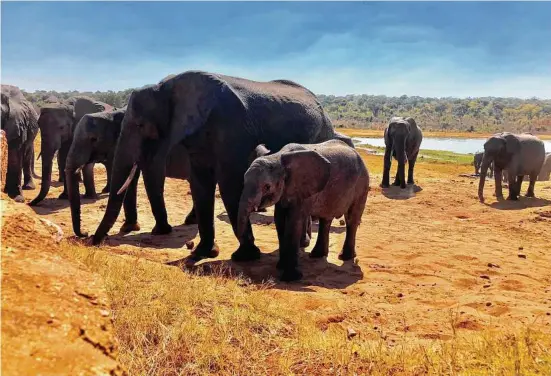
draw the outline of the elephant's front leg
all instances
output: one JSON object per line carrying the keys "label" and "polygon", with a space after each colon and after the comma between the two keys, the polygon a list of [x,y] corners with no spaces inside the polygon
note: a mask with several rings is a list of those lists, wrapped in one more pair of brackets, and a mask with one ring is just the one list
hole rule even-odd
{"label": "elephant's front leg", "polygon": [[514,175],[509,171],[508,172],[508,178],[509,184],[508,188],[509,190],[509,195],[507,199],[508,200],[518,200],[517,190],[518,182],[517,182],[519,178],[518,176]]}
{"label": "elephant's front leg", "polygon": [[408,162],[408,175],[407,184],[413,185],[414,183],[415,185],[414,178],[414,168],[418,154],[417,152]]}
{"label": "elephant's front leg", "polygon": [[329,248],[329,235],[331,226],[332,218],[326,219],[320,217],[319,222],[318,237],[315,245],[310,255],[311,258],[320,258],[328,256]]}
{"label": "elephant's front leg", "polygon": [[95,188],[94,177],[94,163],[90,163],[85,165],[82,171],[83,173],[83,177],[85,189],[85,193],[83,197],[89,199],[98,199],[99,197],[96,192]]}
{"label": "elephant's front leg", "polygon": [[502,186],[502,172],[503,170],[496,168],[495,171],[494,175],[495,183],[495,193],[496,199],[501,200],[503,199]]}
{"label": "elephant's front leg", "polygon": [[[65,171],[67,157],[70,146],[70,142],[62,145],[58,152],[58,161],[59,171],[60,175],[64,175],[62,171]],[[59,199],[68,199],[67,188],[67,183],[66,179],[63,180],[64,186],[63,191],[58,198]]]}
{"label": "elephant's front leg", "polygon": [[184,225],[192,225],[197,224],[197,218],[195,208],[193,205],[191,210],[187,215],[184,221]]}
{"label": "elephant's front leg", "polygon": [[276,228],[277,236],[278,236],[279,250],[280,256],[276,268],[281,270],[286,263],[284,259],[285,254],[282,251],[284,246],[285,228],[285,224],[287,213],[287,209],[283,207],[280,203],[276,203],[274,211],[274,220]]}
{"label": "elephant's front leg", "polygon": [[298,266],[298,255],[300,244],[300,240],[303,230],[303,216],[299,207],[295,206],[288,208],[285,223],[283,245],[280,249],[280,256],[282,263],[282,273],[280,277],[281,281],[291,281],[300,280],[303,275]]}
{"label": "elephant's front leg", "polygon": [[392,154],[392,150],[391,146],[386,146],[385,150],[384,161],[383,178],[382,180],[381,187],[386,188],[390,187],[389,186],[390,174],[391,162]]}
{"label": "elephant's front leg", "polygon": [[301,248],[305,248],[309,246],[311,241],[311,218],[310,216],[306,216],[304,220],[304,229],[303,233],[301,237],[300,246]]}
{"label": "elephant's front leg", "polygon": [[208,163],[202,162],[199,157],[190,157],[191,172],[189,181],[192,194],[193,202],[197,219],[200,238],[200,242],[190,256],[191,261],[196,261],[206,258],[218,257],[219,252],[218,248],[215,243],[214,214],[215,190],[216,184],[214,168]]}
{"label": "elephant's front leg", "polygon": [[536,174],[531,174],[530,176],[530,180],[528,189],[526,195],[526,197],[535,197],[534,189],[535,187],[535,183],[537,179],[538,175]]}
{"label": "elephant's front leg", "polygon": [[[219,180],[219,190],[234,232],[237,237],[237,224],[240,198],[243,190],[243,179],[236,179],[235,176],[243,176],[245,171],[234,171],[230,173],[221,173],[221,177]],[[258,260],[261,254],[259,249],[254,243],[255,239],[251,227],[250,221],[247,217],[247,223],[245,231],[239,240],[240,244],[237,250],[231,256],[232,260],[237,262]],[[222,170],[228,171],[229,166],[225,166]]]}
{"label": "elephant's front leg", "polygon": [[126,233],[134,231],[139,231],[141,228],[138,221],[137,210],[137,185],[139,180],[140,172],[141,170],[137,169],[133,179],[128,188],[125,194],[123,205],[125,216],[125,220],[120,230],[121,232]]}
{"label": "elephant's front leg", "polygon": [[172,232],[172,226],[168,223],[167,214],[164,197],[165,171],[165,163],[164,158],[158,157],[146,165],[142,170],[145,188],[156,223],[152,231],[152,235],[164,235]]}
{"label": "elephant's front leg", "polygon": [[6,178],[5,191],[11,199],[12,198],[15,202],[23,203],[24,199],[21,187],[22,169],[22,149],[18,147],[8,147],[8,168],[6,174]]}

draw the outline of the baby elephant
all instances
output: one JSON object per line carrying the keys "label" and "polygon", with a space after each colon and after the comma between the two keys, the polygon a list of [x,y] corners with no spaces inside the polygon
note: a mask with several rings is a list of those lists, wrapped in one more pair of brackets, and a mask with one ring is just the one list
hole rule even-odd
{"label": "baby elephant", "polygon": [[298,255],[301,237],[304,231],[304,221],[309,216],[319,217],[319,228],[317,242],[309,256],[316,258],[327,257],[329,248],[329,233],[332,220],[344,215],[346,222],[346,239],[338,259],[349,260],[355,257],[355,242],[356,234],[365,206],[369,188],[369,175],[366,167],[357,151],[342,141],[335,139],[318,144],[289,144],[282,148],[279,152],[255,159],[245,174],[243,192],[241,196],[238,215],[237,235],[240,240],[245,231],[249,214],[258,208],[264,208],[275,204],[275,221],[279,243],[280,257],[278,268],[283,270],[280,280],[287,281],[302,279],[302,274],[298,267]]}

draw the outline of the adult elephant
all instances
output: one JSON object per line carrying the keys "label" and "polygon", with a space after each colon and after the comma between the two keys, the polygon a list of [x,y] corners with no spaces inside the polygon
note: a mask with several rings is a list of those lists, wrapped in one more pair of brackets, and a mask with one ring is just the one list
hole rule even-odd
{"label": "adult elephant", "polygon": [[[191,175],[190,182],[193,200],[195,206],[201,240],[191,256],[191,260],[218,256],[214,235],[214,209],[215,189],[217,183],[235,234],[238,208],[243,186],[243,177],[248,165],[248,157],[257,145],[265,144],[268,149],[277,151],[290,142],[305,143],[317,143],[333,138],[335,134],[332,124],[315,95],[305,88],[293,82],[285,80],[262,82],[198,71],[189,71],[178,75],[168,77],[156,85],[147,86],[131,93],[127,113],[124,119],[114,161],[112,185],[106,212],[93,238],[93,243],[97,244],[104,238],[115,222],[123,202],[122,189],[129,182],[135,183],[137,165],[142,169],[146,191],[157,223],[153,233],[171,233],[171,227],[168,223],[163,194],[164,188],[164,169],[166,158],[172,145],[183,142],[190,152]],[[248,221],[238,249],[231,255],[234,261],[256,260],[261,254],[254,242],[250,221]]]}
{"label": "adult elephant", "polygon": [[[74,129],[76,125],[85,114],[113,110],[110,105],[97,101],[87,97],[74,97],[65,104],[54,104],[43,107],[38,121],[41,132],[42,182],[40,191],[36,198],[31,201],[30,205],[35,206],[45,198],[49,191],[51,183],[53,157],[57,151],[58,165],[60,176],[65,169],[66,158],[72,142]],[[93,166],[86,166],[83,173],[86,190],[85,197],[94,198],[97,196],[93,182]],[[67,185],[64,180],[64,189],[59,198],[62,199],[67,199]]]}
{"label": "adult elephant", "polygon": [[541,181],[546,181],[550,180],[551,172],[551,151],[550,153],[546,153],[545,159],[538,176],[538,180]]}
{"label": "adult elephant", "polygon": [[517,200],[520,192],[522,182],[525,175],[529,175],[530,182],[526,197],[534,197],[534,190],[535,182],[543,164],[545,157],[545,150],[543,142],[535,136],[528,134],[514,134],[507,132],[502,132],[494,135],[487,140],[484,145],[484,157],[482,162],[478,192],[479,200],[484,203],[484,198],[483,193],[486,175],[490,163],[494,162],[495,194],[497,199],[503,199],[502,188],[502,172],[505,168],[508,174],[509,192],[508,200]]}
{"label": "adult elephant", "polygon": [[[24,198],[22,193],[22,189],[34,189],[35,185],[33,181],[33,170],[34,150],[33,143],[38,131],[37,114],[30,102],[26,100],[20,89],[15,86],[9,85],[1,85],[1,129],[5,131],[8,147],[8,166],[4,191],[13,199],[17,202],[24,202]],[[23,176],[23,187],[21,184],[22,174]]]}
{"label": "adult elephant", "polygon": [[[119,137],[122,121],[126,111],[126,107],[118,110],[84,115],[75,128],[73,140],[66,159],[65,171],[74,233],[80,237],[88,235],[81,233],[81,205],[80,201],[78,172],[83,169],[89,168],[93,169],[94,163],[101,163],[105,165],[107,172],[107,185],[103,188],[102,193],[109,192],[112,175],[112,165],[117,141]],[[166,176],[184,180],[189,179],[190,170],[188,153],[183,145],[178,144],[173,147],[168,156],[166,166]],[[140,229],[137,218],[136,183],[128,189],[124,199],[124,208],[127,225],[123,226],[122,231],[128,232]],[[195,212],[193,208],[187,216],[184,225],[196,224]],[[94,184],[93,179],[90,183],[85,180],[85,184]]]}
{"label": "adult elephant", "polygon": [[385,148],[383,177],[381,186],[385,189],[389,187],[390,172],[392,157],[396,158],[398,162],[397,172],[393,184],[395,186],[399,186],[403,189],[406,188],[405,169],[406,160],[408,163],[408,175],[407,184],[414,184],[414,178],[413,173],[423,136],[420,128],[416,123],[414,119],[410,117],[393,117],[390,121],[384,132]]}

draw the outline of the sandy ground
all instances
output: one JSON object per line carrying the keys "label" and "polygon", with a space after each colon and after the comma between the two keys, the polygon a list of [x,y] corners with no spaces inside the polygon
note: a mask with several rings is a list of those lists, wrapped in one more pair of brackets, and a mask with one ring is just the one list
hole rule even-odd
{"label": "sandy ground", "polygon": [[[493,182],[487,181],[486,204],[479,203],[477,196],[477,179],[459,176],[471,172],[473,167],[419,162],[416,167],[418,188],[380,190],[378,186],[381,179],[382,157],[363,154],[371,175],[372,187],[358,234],[356,262],[344,264],[336,259],[346,233],[339,220],[334,220],[330,240],[331,246],[328,260],[310,260],[306,254],[314,245],[317,227],[313,226],[314,239],[300,260],[305,277],[300,283],[286,284],[277,282],[276,262],[278,257],[278,248],[272,212],[253,214],[253,230],[263,256],[259,261],[247,264],[234,264],[229,259],[237,244],[222,203],[217,193],[215,216],[216,236],[221,252],[217,259],[201,262],[207,272],[217,265],[225,266],[258,282],[275,279],[273,287],[282,293],[299,295],[305,309],[321,314],[320,326],[342,323],[362,331],[365,338],[397,338],[405,335],[429,339],[449,339],[454,330],[480,331],[484,329],[528,325],[551,333],[551,182],[537,182],[535,199],[522,197],[518,202],[497,203],[493,195]],[[198,244],[197,226],[182,226],[185,216],[191,207],[191,197],[188,183],[167,178],[165,193],[170,223],[175,227],[173,233],[165,236],[149,235],[154,223],[143,185],[139,185],[139,220],[143,231],[122,236],[117,234],[123,220],[121,214],[104,247],[113,253],[165,263],[185,258],[190,252],[184,244],[191,240]],[[61,226],[67,236],[72,234],[68,202],[55,199],[62,191],[61,183],[55,183],[46,200],[33,211]],[[82,229],[92,234],[102,218],[108,197],[103,193],[98,201],[83,200]],[[105,184],[104,166],[96,166],[96,186],[98,193]],[[30,200],[37,194],[40,184],[36,191],[25,191],[26,200]],[[40,174],[40,160],[35,167]]]}

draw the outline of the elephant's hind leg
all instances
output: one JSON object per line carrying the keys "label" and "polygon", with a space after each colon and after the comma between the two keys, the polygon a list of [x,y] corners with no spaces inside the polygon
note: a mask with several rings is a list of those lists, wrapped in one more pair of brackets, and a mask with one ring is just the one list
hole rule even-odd
{"label": "elephant's hind leg", "polygon": [[8,148],[8,167],[6,175],[6,180],[5,191],[8,195],[11,198],[15,201],[20,203],[24,202],[24,199],[21,188],[22,170],[22,152],[20,148],[15,147],[11,148]]}
{"label": "elephant's hind leg", "polygon": [[22,190],[34,190],[36,187],[33,180],[33,167],[34,151],[32,143],[27,143],[24,147],[22,164],[23,166],[23,185]]}
{"label": "elephant's hind leg", "polygon": [[95,188],[94,175],[94,162],[86,165],[83,169],[83,178],[84,182],[85,190],[84,198],[92,199],[96,199],[99,197],[96,192]]}
{"label": "elephant's hind leg", "polygon": [[357,229],[361,222],[361,217],[365,208],[367,196],[368,192],[367,191],[358,198],[356,200],[349,209],[345,216],[346,224],[346,236],[344,244],[341,252],[338,257],[339,259],[344,261],[353,259],[356,255],[355,248]]}
{"label": "elephant's hind leg", "polygon": [[194,205],[191,210],[186,217],[184,221],[184,225],[192,225],[197,224],[197,219]]}
{"label": "elephant's hind leg", "polygon": [[413,185],[414,183],[415,185],[414,176],[414,168],[418,154],[417,152],[408,162],[408,177],[407,184]]}
{"label": "elephant's hind leg", "polygon": [[535,197],[534,189],[535,187],[535,183],[537,179],[537,174],[531,174],[530,176],[530,180],[528,189],[526,195],[526,197]]}

